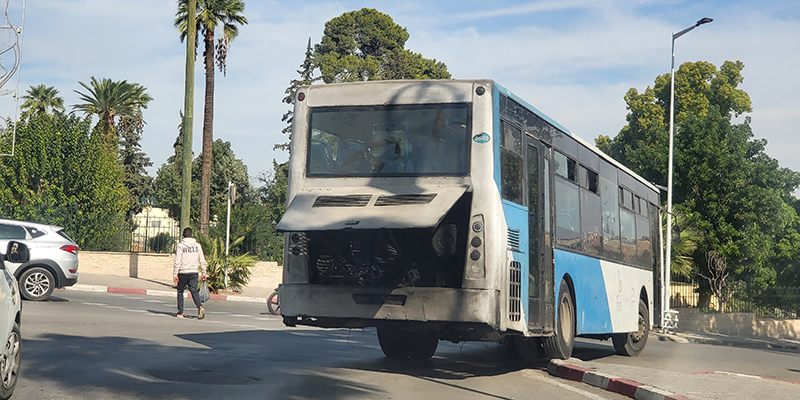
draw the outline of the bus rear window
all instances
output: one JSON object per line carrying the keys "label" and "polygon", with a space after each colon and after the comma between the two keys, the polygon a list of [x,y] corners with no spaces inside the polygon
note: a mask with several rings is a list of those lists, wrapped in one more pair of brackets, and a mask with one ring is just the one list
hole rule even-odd
{"label": "bus rear window", "polygon": [[431,105],[343,107],[312,108],[311,113],[307,165],[307,176],[350,176],[354,177],[381,176],[424,176],[439,175],[462,176],[467,174],[468,168],[470,106],[466,104],[435,104]]}

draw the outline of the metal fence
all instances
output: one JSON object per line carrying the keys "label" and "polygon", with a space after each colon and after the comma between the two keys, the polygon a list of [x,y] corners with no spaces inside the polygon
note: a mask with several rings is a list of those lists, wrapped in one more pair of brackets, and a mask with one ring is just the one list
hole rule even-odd
{"label": "metal fence", "polygon": [[[724,312],[742,312],[753,313],[760,318],[800,319],[800,287],[771,287],[755,295],[748,295],[743,291],[734,295],[732,299],[726,302]],[[699,285],[695,283],[672,282],[670,288],[670,307],[679,307],[701,308],[710,311],[719,311],[721,307],[717,299],[712,294],[708,304],[700,304]]]}

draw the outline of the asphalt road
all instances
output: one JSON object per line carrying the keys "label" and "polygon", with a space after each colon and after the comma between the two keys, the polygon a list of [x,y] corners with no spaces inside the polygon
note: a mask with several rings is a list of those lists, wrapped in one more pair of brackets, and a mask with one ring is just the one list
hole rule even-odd
{"label": "asphalt road", "polygon": [[174,318],[174,299],[137,295],[60,291],[47,302],[23,302],[23,346],[21,376],[13,398],[17,400],[38,399],[388,399],[620,399],[624,397],[583,384],[550,377],[544,369],[545,362],[532,364],[510,359],[498,345],[479,343],[453,344],[441,342],[435,358],[423,364],[389,362],[381,353],[374,330],[327,330],[308,328],[285,328],[278,317],[269,315],[264,304],[211,301],[205,320]]}

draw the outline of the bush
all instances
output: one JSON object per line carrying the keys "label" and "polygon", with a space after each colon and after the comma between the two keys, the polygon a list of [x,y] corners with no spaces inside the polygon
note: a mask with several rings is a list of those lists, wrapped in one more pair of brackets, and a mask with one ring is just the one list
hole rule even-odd
{"label": "bush", "polygon": [[[215,293],[224,289],[231,289],[236,292],[241,292],[243,286],[248,283],[251,275],[251,269],[259,259],[246,253],[241,255],[225,255],[225,242],[223,238],[210,238],[198,233],[197,238],[203,248],[205,257],[208,264],[207,269],[208,277],[207,282],[210,290]],[[245,237],[239,237],[230,244],[230,248],[232,249],[242,243]],[[225,283],[225,275],[226,267],[228,274],[228,283],[226,287]]]}
{"label": "bush", "polygon": [[151,252],[160,253],[167,253],[171,252],[176,242],[176,238],[164,232],[162,232],[149,239],[147,244],[148,248]]}

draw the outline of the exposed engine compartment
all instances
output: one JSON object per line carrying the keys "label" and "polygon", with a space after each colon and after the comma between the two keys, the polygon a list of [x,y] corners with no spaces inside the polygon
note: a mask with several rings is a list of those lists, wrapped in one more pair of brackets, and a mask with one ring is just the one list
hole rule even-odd
{"label": "exposed engine compartment", "polygon": [[402,286],[417,287],[438,287],[461,288],[465,262],[471,194],[465,193],[436,227],[427,229],[398,229],[318,231],[307,232],[304,236],[309,262],[309,283],[324,285],[350,285],[393,288]]}

